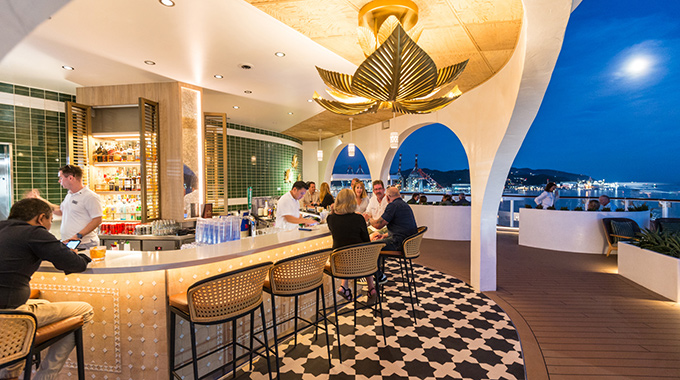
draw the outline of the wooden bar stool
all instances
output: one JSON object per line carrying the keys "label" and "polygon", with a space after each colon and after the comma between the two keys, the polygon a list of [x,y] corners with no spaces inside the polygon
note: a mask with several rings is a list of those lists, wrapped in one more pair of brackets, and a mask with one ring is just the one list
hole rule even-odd
{"label": "wooden bar stool", "polygon": [[[268,277],[264,284],[264,291],[271,294],[271,306],[273,325],[277,375],[279,375],[278,348],[278,343],[293,335],[295,336],[295,342],[297,346],[298,321],[300,320],[306,323],[305,327],[316,326],[316,339],[318,339],[319,317],[319,296],[321,300],[323,314],[321,318],[323,319],[328,353],[329,369],[331,365],[331,355],[326,312],[324,286],[324,268],[332,250],[326,249],[311,252],[281,260],[269,269]],[[298,300],[300,295],[315,292],[316,311],[314,321],[306,320],[298,315]],[[294,316],[277,322],[275,301],[277,297],[295,297],[295,311]],[[283,336],[278,336],[277,326],[292,320],[294,321],[294,331]]]}
{"label": "wooden bar stool", "polygon": [[402,283],[407,286],[409,293],[409,297],[412,307],[414,323],[417,323],[417,319],[414,304],[414,294],[415,296],[415,303],[419,303],[414,272],[413,269],[412,260],[420,256],[420,246],[424,235],[428,228],[425,226],[420,226],[417,233],[405,239],[403,243],[403,251],[381,251],[380,255],[382,271],[385,272],[385,260],[390,259],[394,259],[399,262],[402,279]]}
{"label": "wooden bar stool", "polygon": [[31,351],[31,355],[27,358],[25,370],[24,379],[30,379],[33,357],[36,357],[36,367],[40,365],[40,352],[71,334],[74,334],[77,363],[77,375],[78,380],[85,380],[82,329],[84,322],[82,315],[67,318],[42,327],[38,328],[35,335],[35,339]]}
{"label": "wooden bar stool", "polygon": [[[176,371],[191,364],[193,368],[194,380],[208,376],[227,367],[229,363],[233,365],[232,377],[236,377],[237,361],[249,355],[252,371],[252,357],[254,353],[266,359],[268,367],[270,380],[272,378],[264,308],[263,303],[263,286],[268,270],[273,265],[270,261],[204,279],[190,286],[186,293],[177,294],[169,297],[170,311],[170,370],[173,377],[181,378]],[[205,325],[222,324],[232,321],[232,342],[220,345],[199,356],[197,352],[197,344],[195,330],[195,325]],[[175,325],[177,315],[190,322],[192,360],[175,367]],[[218,351],[228,348],[232,346],[233,360],[203,376],[199,378],[198,361]],[[250,348],[237,342],[236,329],[236,320],[248,314],[250,315]],[[254,313],[259,307],[262,323],[263,340],[254,337]],[[253,343],[256,339],[264,348],[266,355],[253,350]],[[250,351],[238,357],[236,355],[237,346]]]}
{"label": "wooden bar stool", "polygon": [[[354,294],[353,301],[349,301],[339,305],[342,306],[352,303],[354,307],[345,311],[341,314],[352,312],[354,313],[354,326],[356,329],[356,312],[357,308],[372,308],[376,305],[371,305],[357,301],[357,290],[356,279],[375,275],[378,270],[378,259],[380,251],[385,245],[385,243],[375,242],[352,245],[340,248],[334,250],[331,255],[329,261],[324,270],[325,273],[331,276],[333,289],[334,311],[339,357],[341,363],[342,361],[340,339],[340,335],[337,296],[335,290],[335,278],[353,280]],[[376,280],[377,308],[379,309],[384,340],[386,345],[386,338],[379,285]]]}

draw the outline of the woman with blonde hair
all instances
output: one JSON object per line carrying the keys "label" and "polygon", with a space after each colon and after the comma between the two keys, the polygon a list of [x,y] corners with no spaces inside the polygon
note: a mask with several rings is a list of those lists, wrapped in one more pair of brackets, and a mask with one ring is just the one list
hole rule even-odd
{"label": "woman with blonde hair", "polygon": [[319,198],[321,202],[320,202],[319,206],[325,208],[329,206],[334,203],[334,201],[333,197],[330,192],[330,187],[328,183],[324,182],[320,185],[319,194]]}
{"label": "woman with blonde hair", "polygon": [[352,190],[356,197],[356,203],[357,205],[356,212],[362,214],[366,211],[369,203],[369,199],[366,191],[364,183],[362,181],[358,181],[353,184]]}
{"label": "woman with blonde hair", "polygon": [[[333,212],[327,219],[327,223],[333,239],[333,248],[335,249],[355,244],[358,244],[370,241],[366,224],[364,217],[356,212],[357,205],[355,192],[349,189],[343,189],[338,193]],[[343,279],[340,287],[336,292],[349,301],[353,299],[352,293],[348,284],[348,280]],[[368,294],[369,300],[377,295],[372,275],[366,278],[368,286]]]}

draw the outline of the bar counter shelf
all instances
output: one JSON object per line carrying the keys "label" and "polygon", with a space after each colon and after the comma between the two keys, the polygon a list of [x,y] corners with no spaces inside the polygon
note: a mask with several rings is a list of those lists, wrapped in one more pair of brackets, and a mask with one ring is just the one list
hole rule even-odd
{"label": "bar counter shelf", "polygon": [[[107,251],[104,260],[91,262],[85,272],[65,275],[50,264],[43,264],[33,277],[30,287],[41,290],[43,298],[52,301],[86,301],[95,308],[94,320],[85,327],[84,337],[86,378],[157,379],[168,380],[168,296],[183,292],[192,284],[207,277],[260,262],[277,261],[288,257],[331,247],[333,242],[326,225],[312,227],[312,231],[295,230],[244,238],[219,244],[181,250],[155,251]],[[215,326],[197,329],[197,338],[201,352],[220,338],[226,342],[231,340],[231,331],[217,331]],[[175,343],[177,347],[176,362],[184,362],[190,354],[189,331],[187,322],[176,325],[177,337]],[[314,297],[300,299],[301,314],[313,315],[315,306]],[[73,360],[67,363],[59,376],[76,376],[75,355]],[[290,305],[277,302],[277,312],[283,315],[293,308],[292,300]],[[327,303],[332,299],[330,280],[326,279]],[[270,314],[271,302],[269,296],[265,296],[265,308]],[[246,336],[249,332],[238,326],[237,336]],[[219,365],[221,358],[215,357],[212,365]],[[158,236],[136,236],[142,240]],[[127,234],[114,237],[134,238]],[[171,239],[182,238],[170,235]],[[291,324],[283,329],[292,328]]]}

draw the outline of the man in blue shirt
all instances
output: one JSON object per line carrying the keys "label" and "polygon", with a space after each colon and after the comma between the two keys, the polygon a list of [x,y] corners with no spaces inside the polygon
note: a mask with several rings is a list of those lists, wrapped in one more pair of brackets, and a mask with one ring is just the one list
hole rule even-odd
{"label": "man in blue shirt", "polygon": [[[377,232],[371,235],[371,241],[382,240],[386,245],[382,250],[393,251],[403,251],[403,241],[408,237],[417,233],[418,229],[412,209],[401,197],[399,190],[395,187],[389,187],[386,191],[386,195],[388,203],[382,216],[375,219],[370,219],[369,222],[374,228],[379,229],[387,226],[388,233],[384,234]],[[386,282],[386,277],[383,272],[377,274],[378,282],[382,284]]]}

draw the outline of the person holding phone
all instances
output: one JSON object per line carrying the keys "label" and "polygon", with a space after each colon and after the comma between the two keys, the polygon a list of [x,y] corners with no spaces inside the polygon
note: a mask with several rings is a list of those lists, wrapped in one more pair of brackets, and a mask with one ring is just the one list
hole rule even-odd
{"label": "person holding phone", "polygon": [[[26,198],[15,203],[11,208],[8,220],[0,222],[0,309],[15,309],[33,313],[37,317],[38,328],[72,316],[82,316],[86,326],[93,316],[92,306],[85,302],[49,302],[45,300],[29,300],[30,292],[30,280],[43,261],[49,261],[58,269],[68,273],[82,272],[87,268],[90,258],[69,248],[50,233],[53,213],[51,206],[40,199]],[[69,335],[50,347],[46,355],[42,358],[36,379],[51,379],[56,377],[75,345],[74,337]],[[24,362],[0,370],[0,379],[15,378],[21,374]]]}
{"label": "person holding phone", "polygon": [[99,196],[87,187],[83,185],[82,180],[83,172],[80,167],[73,165],[65,165],[59,169],[58,176],[60,185],[69,191],[60,206],[54,205],[40,197],[39,191],[35,189],[28,194],[28,197],[41,199],[49,204],[52,208],[55,215],[62,216],[61,233],[61,239],[64,241],[75,240],[81,240],[81,248],[89,248],[100,245],[99,239],[96,233],[96,229],[102,222],[102,206]]}

